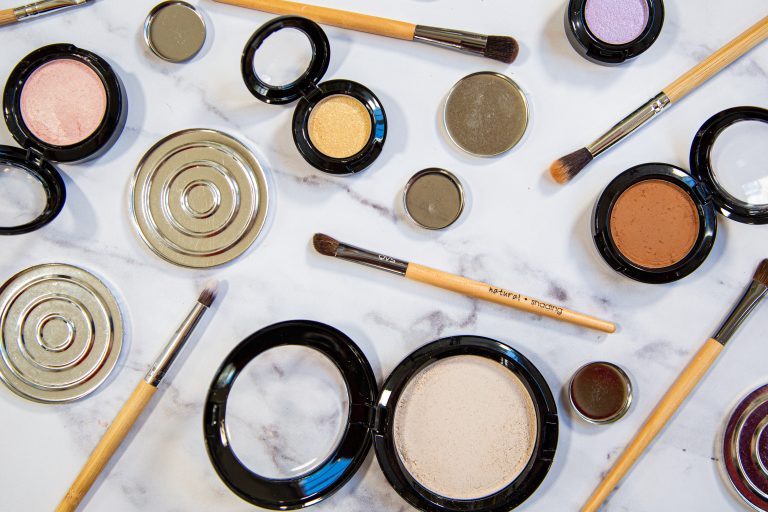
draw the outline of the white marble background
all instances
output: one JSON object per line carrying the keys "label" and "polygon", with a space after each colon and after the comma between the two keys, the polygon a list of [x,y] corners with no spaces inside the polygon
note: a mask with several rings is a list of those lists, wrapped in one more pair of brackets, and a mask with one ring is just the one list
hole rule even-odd
{"label": "white marble background", "polygon": [[[113,417],[209,276],[228,281],[228,288],[213,316],[86,500],[86,510],[154,511],[251,510],[219,481],[206,456],[201,433],[201,408],[211,377],[225,355],[246,335],[276,321],[301,318],[320,320],[345,331],[364,349],[380,382],[403,357],[422,344],[446,335],[471,333],[500,339],[521,350],[540,368],[558,398],[562,433],[554,467],[542,487],[520,511],[576,511],[667,387],[736,299],[760,258],[768,257],[767,228],[723,221],[713,254],[696,274],[672,286],[635,284],[606,268],[591,246],[588,217],[594,200],[610,178],[631,165],[659,160],[687,168],[690,141],[702,122],[721,109],[744,104],[768,105],[768,45],[764,44],[610,154],[568,187],[557,188],[544,173],[551,160],[585,143],[710,52],[768,12],[768,0],[668,0],[665,28],[658,42],[636,61],[618,68],[603,68],[583,60],[568,45],[561,25],[565,1],[454,0],[322,1],[328,5],[435,25],[514,35],[523,46],[518,61],[511,65],[328,27],[333,53],[327,77],[351,78],[373,89],[386,106],[390,133],[383,153],[373,167],[353,178],[331,178],[312,169],[297,153],[288,130],[293,108],[263,105],[249,95],[238,71],[242,47],[254,29],[272,16],[199,0],[210,34],[203,53],[186,65],[161,62],[144,47],[140,28],[155,0],[98,1],[92,6],[0,30],[0,75],[4,77],[25,54],[48,43],[69,42],[99,53],[113,64],[129,90],[130,110],[126,130],[112,151],[86,166],[61,165],[70,195],[63,214],[40,232],[0,240],[0,279],[33,264],[56,261],[78,264],[104,278],[114,290],[126,315],[126,349],[112,378],[94,396],[63,406],[30,403],[0,387],[0,510],[52,510]],[[194,272],[172,266],[150,253],[134,234],[127,212],[127,184],[141,155],[160,137],[190,126],[220,128],[249,142],[271,174],[274,201],[269,227],[248,253],[221,269]],[[768,305],[746,325],[708,377],[608,503],[607,511],[739,510],[719,474],[716,438],[728,411],[741,395],[766,381]],[[606,336],[472,300],[316,255],[308,242],[315,231],[553,301],[619,322],[619,333]],[[500,158],[478,159],[463,155],[447,141],[437,116],[447,91],[460,77],[483,69],[510,73],[530,96],[533,120],[524,145]],[[573,419],[562,399],[561,388],[578,366],[594,359],[612,360],[628,369],[637,387],[636,403],[628,417],[611,427],[594,427]],[[442,166],[461,176],[470,201],[461,222],[445,232],[420,231],[404,219],[399,206],[401,188],[414,172],[428,166]],[[334,511],[411,510],[387,483],[371,455],[361,471],[343,490],[314,510]],[[5,127],[1,126],[0,143],[14,144]]]}

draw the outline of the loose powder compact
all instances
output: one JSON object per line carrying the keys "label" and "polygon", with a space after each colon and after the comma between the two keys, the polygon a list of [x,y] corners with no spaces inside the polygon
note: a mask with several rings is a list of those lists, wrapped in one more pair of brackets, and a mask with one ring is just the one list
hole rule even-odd
{"label": "loose powder compact", "polygon": [[[253,96],[267,104],[286,104],[298,100],[293,116],[292,127],[294,141],[300,153],[309,164],[322,171],[338,175],[346,175],[362,171],[373,163],[381,152],[386,136],[387,124],[384,109],[375,94],[361,84],[348,80],[320,81],[326,72],[330,61],[330,44],[324,31],[313,21],[298,16],[286,16],[273,19],[257,29],[246,45],[241,62],[242,79]],[[277,78],[278,73],[264,69],[264,63],[287,65],[278,61],[284,58],[295,43],[312,47],[307,63],[293,63],[298,69],[298,75]],[[286,38],[283,43],[272,42],[278,38]],[[301,35],[298,42],[295,36],[296,31]]]}
{"label": "loose powder compact", "polygon": [[768,386],[763,386],[748,395],[737,405],[728,419],[723,433],[722,452],[721,458],[725,476],[735,492],[754,510],[768,512]]}
{"label": "loose powder compact", "polygon": [[[295,509],[318,503],[340,489],[362,465],[372,445],[389,484],[411,505],[422,511],[471,511],[484,512],[510,510],[526,500],[542,483],[552,463],[558,439],[558,420],[554,397],[540,373],[523,355],[499,341],[473,336],[457,336],[434,341],[413,352],[395,368],[379,391],[370,364],[358,346],[347,336],[329,325],[308,321],[289,321],[267,327],[246,338],[227,356],[211,383],[204,411],[204,434],[210,460],[224,483],[241,498],[257,506],[275,510]],[[312,349],[333,363],[346,387],[346,423],[341,426],[342,434],[329,454],[321,463],[308,465],[302,474],[276,477],[247,466],[233,449],[229,425],[227,409],[233,387],[251,361],[268,356],[271,350],[290,346]],[[280,368],[300,368],[300,365],[284,365]],[[243,449],[244,439],[240,438],[237,445]],[[250,403],[251,408],[267,405]],[[283,378],[299,378],[298,373]],[[282,456],[271,451],[273,458]],[[252,443],[263,443],[254,437]]]}
{"label": "loose powder compact", "polygon": [[622,63],[637,56],[647,50],[655,41],[661,32],[665,14],[663,0],[570,0],[565,15],[565,30],[570,42],[577,52],[589,60],[604,65],[614,65]]}
{"label": "loose powder compact", "polygon": [[5,120],[11,134],[21,147],[0,146],[0,166],[30,174],[34,179],[31,183],[41,185],[46,196],[45,207],[35,218],[20,225],[0,227],[0,234],[22,234],[38,229],[55,218],[63,207],[66,195],[63,180],[52,162],[78,163],[99,156],[110,148],[122,132],[127,114],[127,100],[122,83],[109,64],[96,54],[69,44],[54,44],[39,49],[26,56],[12,71],[5,86],[3,101]]}
{"label": "loose powder compact", "polygon": [[147,45],[154,54],[164,60],[176,63],[183,62],[193,58],[203,47],[206,37],[206,28],[204,20],[198,11],[189,3],[177,0],[169,0],[156,5],[151,11],[144,22],[144,38]]}
{"label": "loose powder compact", "polygon": [[266,221],[268,206],[268,190],[266,174],[253,153],[238,140],[223,132],[207,129],[189,129],[169,135],[150,148],[137,167],[131,182],[129,204],[132,218],[138,233],[150,249],[165,260],[178,265],[193,268],[209,268],[229,262],[247,250],[258,236]]}
{"label": "loose powder compact", "polygon": [[758,143],[759,135],[768,135],[768,110],[756,107],[736,107],[719,113],[705,122],[694,138],[690,157],[691,173],[669,164],[657,163],[641,164],[622,173],[606,187],[595,206],[592,223],[593,238],[601,256],[615,270],[631,278],[648,283],[667,283],[688,276],[705,261],[713,246],[717,227],[717,210],[730,219],[749,224],[768,224],[768,174],[765,170],[765,145]]}
{"label": "loose powder compact", "polygon": [[462,185],[456,176],[446,170],[437,168],[429,168],[418,172],[408,181],[403,193],[403,202],[406,213],[416,224],[427,229],[436,230],[443,229],[453,224],[460,216],[464,208],[464,194]]}
{"label": "loose powder compact", "polygon": [[116,366],[123,342],[123,326],[121,312],[115,297],[101,280],[81,268],[63,264],[46,264],[32,267],[19,272],[0,287],[0,378],[14,393],[31,400],[50,403],[68,402],[82,397],[96,390],[107,378]]}
{"label": "loose powder compact", "polygon": [[595,362],[584,365],[576,371],[569,383],[569,400],[574,411],[583,419],[594,424],[606,424],[615,422],[624,417],[631,405],[633,396],[631,382],[628,376],[621,368],[614,364],[606,362]]}
{"label": "loose powder compact", "polygon": [[525,134],[528,125],[529,111],[527,99],[520,87],[510,77],[494,72],[479,72],[467,76],[457,82],[449,93],[445,103],[444,114],[444,123],[450,139],[461,149],[473,155],[486,157],[499,155],[515,147]]}

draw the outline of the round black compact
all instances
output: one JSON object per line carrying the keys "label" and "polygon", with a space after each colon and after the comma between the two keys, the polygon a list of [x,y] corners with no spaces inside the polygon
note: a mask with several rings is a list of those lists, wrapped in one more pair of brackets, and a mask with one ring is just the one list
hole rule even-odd
{"label": "round black compact", "polygon": [[694,137],[690,157],[691,173],[672,165],[661,163],[642,164],[631,168],[621,174],[606,187],[595,206],[592,219],[593,239],[602,258],[616,271],[638,281],[649,283],[666,283],[678,280],[692,273],[705,261],[713,247],[717,230],[717,211],[730,219],[749,224],[768,224],[768,175],[764,163],[768,157],[765,141],[768,136],[768,110],[757,107],[736,107],[718,113],[705,122]]}
{"label": "round black compact", "polygon": [[570,0],[565,13],[565,31],[569,41],[577,52],[590,61],[604,65],[617,65],[638,56],[649,48],[656,40],[661,32],[665,16],[663,0]]}
{"label": "round black compact", "polygon": [[[319,170],[336,175],[347,175],[362,171],[374,162],[381,152],[386,137],[387,123],[384,108],[374,93],[361,84],[348,80],[320,81],[326,72],[330,61],[330,44],[324,31],[313,21],[298,16],[286,16],[273,19],[257,29],[246,45],[242,56],[241,69],[244,81],[251,94],[267,104],[286,104],[298,100],[293,117],[292,128],[295,144],[306,161]],[[288,55],[296,44],[305,44],[312,55],[307,55],[305,65],[297,64],[297,74],[272,73],[271,68],[283,66],[292,61]],[[302,39],[297,43],[292,35],[298,32]],[[281,37],[286,37],[286,42],[273,42]]]}
{"label": "round black compact", "polygon": [[[379,391],[370,364],[358,346],[345,333],[327,325],[310,321],[290,321],[268,326],[245,339],[225,358],[212,382],[204,409],[204,437],[211,462],[224,483],[241,498],[257,506],[274,510],[298,509],[318,503],[340,489],[359,469],[372,445],[384,475],[397,493],[418,510],[433,512],[459,511],[498,512],[510,510],[526,500],[542,483],[552,463],[558,440],[558,420],[555,402],[548,385],[534,365],[516,350],[496,340],[475,336],[456,336],[433,341],[410,354],[395,368]],[[238,417],[226,418],[231,389],[254,359],[268,357],[268,352],[290,345],[313,350],[332,362],[346,388],[346,419],[334,447],[322,461],[300,474],[277,478],[254,471],[233,451],[230,435],[231,422]],[[286,374],[280,365],[281,379],[300,379],[305,372]],[[264,404],[250,400],[249,407],[265,411]],[[282,456],[269,449],[271,459]],[[252,438],[252,443],[263,443],[264,439]]]}
{"label": "round black compact", "polygon": [[48,223],[59,213],[65,201],[64,184],[58,172],[51,162],[79,163],[98,156],[110,148],[121,134],[127,114],[127,101],[124,88],[118,76],[104,59],[93,53],[70,44],[55,44],[40,48],[26,56],[12,71],[5,86],[3,98],[4,118],[11,134],[22,149],[0,145],[0,162],[6,169],[26,173],[41,185],[47,198],[40,214],[19,224],[0,227],[0,234],[21,234],[37,229]]}

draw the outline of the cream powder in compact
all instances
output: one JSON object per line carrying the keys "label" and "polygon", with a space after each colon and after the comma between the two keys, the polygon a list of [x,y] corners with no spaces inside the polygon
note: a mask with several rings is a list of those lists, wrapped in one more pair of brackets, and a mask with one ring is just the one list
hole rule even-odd
{"label": "cream powder in compact", "polygon": [[537,437],[537,417],[532,399],[526,387],[517,375],[496,361],[480,356],[463,355],[444,358],[425,368],[410,380],[397,403],[393,430],[396,448],[403,465],[413,478],[430,491],[450,499],[479,499],[498,492],[510,484],[522,473],[532,456]]}
{"label": "cream powder in compact", "polygon": [[24,123],[33,135],[47,144],[57,146],[68,146],[82,142],[95,132],[103,120],[107,105],[107,98],[105,86],[98,74],[86,64],[77,60],[63,58],[48,62],[34,71],[24,83],[20,99],[21,113]]}
{"label": "cream powder in compact", "polygon": [[313,109],[309,117],[308,130],[310,141],[318,151],[331,158],[347,158],[356,154],[364,148],[370,137],[372,129],[371,117],[365,106],[358,100],[350,96],[342,94],[336,94],[321,100]]}

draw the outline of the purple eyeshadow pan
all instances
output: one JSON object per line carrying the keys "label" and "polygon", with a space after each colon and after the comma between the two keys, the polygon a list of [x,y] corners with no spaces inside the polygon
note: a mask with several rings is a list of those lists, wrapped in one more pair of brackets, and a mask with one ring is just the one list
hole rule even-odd
{"label": "purple eyeshadow pan", "polygon": [[598,39],[608,44],[619,45],[630,43],[640,37],[648,24],[650,14],[647,0],[587,0],[584,13],[587,26],[590,32]]}

